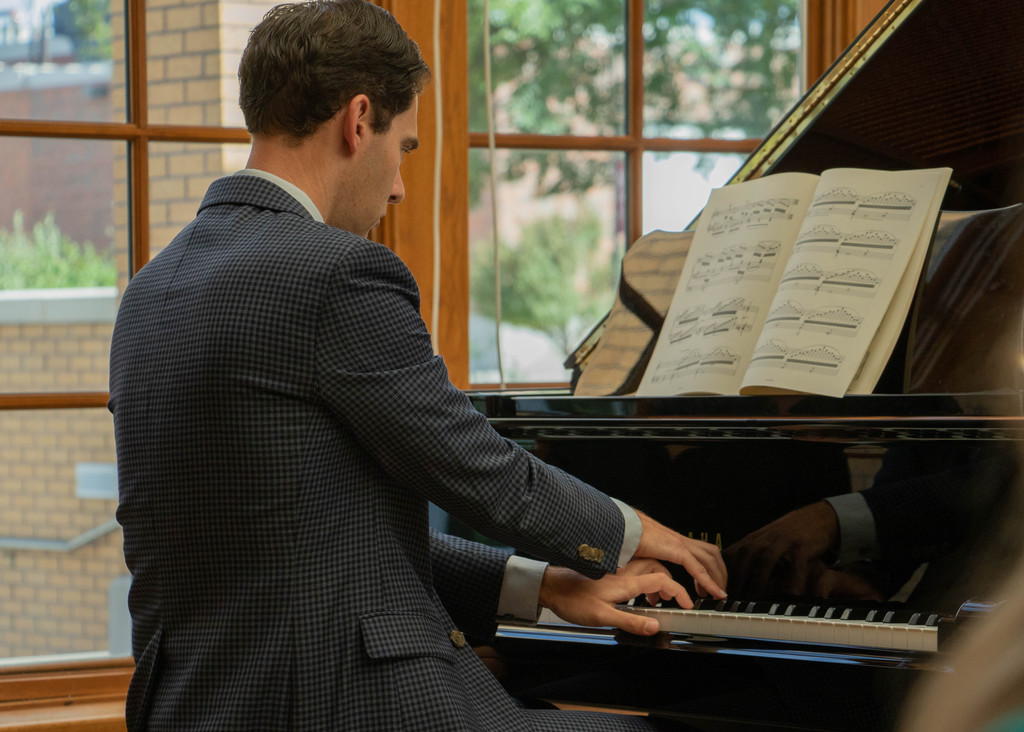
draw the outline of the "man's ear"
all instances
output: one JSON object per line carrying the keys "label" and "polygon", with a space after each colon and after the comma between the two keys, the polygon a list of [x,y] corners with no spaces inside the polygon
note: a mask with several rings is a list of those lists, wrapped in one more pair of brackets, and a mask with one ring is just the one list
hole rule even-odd
{"label": "man's ear", "polygon": [[342,139],[349,153],[353,153],[359,150],[369,136],[373,133],[372,124],[372,106],[369,98],[362,94],[354,97],[338,111],[341,127]]}

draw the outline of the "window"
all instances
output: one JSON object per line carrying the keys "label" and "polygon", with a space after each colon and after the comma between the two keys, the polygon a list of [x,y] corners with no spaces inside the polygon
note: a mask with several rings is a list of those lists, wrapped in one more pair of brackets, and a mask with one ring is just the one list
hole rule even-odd
{"label": "window", "polygon": [[[653,229],[684,230],[701,209],[711,189],[726,182],[757,143],[800,96],[800,0],[749,0],[740,3],[711,0],[629,0],[599,3],[575,0],[543,5],[515,0],[488,0],[489,18],[484,17],[484,0],[469,0],[470,78],[470,378],[473,383],[567,381],[563,360],[611,306],[621,257],[629,243]],[[496,298],[495,260],[500,274],[500,298]],[[501,339],[493,326],[500,309]],[[486,57],[485,36],[489,36],[490,66]],[[495,146],[491,153],[489,132],[493,129]]]}
{"label": "window", "polygon": [[[112,423],[106,410],[107,354],[118,294],[128,280],[193,214],[209,180],[244,165],[248,139],[236,106],[235,68],[249,29],[273,2],[108,2],[97,0],[0,0],[0,373],[0,591],[6,611],[0,624],[0,654],[9,665],[45,658],[98,658],[127,655],[120,529],[112,522],[116,491]],[[494,22],[496,53],[510,54],[496,67],[495,93],[501,101],[496,154],[502,217],[522,198],[524,219],[502,227],[508,239],[547,254],[544,240],[578,238],[596,244],[593,252],[570,250],[567,255],[587,262],[569,306],[596,318],[602,307],[599,296],[585,302],[591,280],[611,284],[622,248],[650,227],[684,225],[689,213],[661,222],[660,171],[692,170],[713,183],[727,176],[731,158],[742,159],[765,126],[717,125],[713,116],[679,117],[672,94],[638,96],[645,73],[679,73],[670,63],[682,62],[663,45],[664,58],[637,56],[639,33],[668,33],[683,6],[628,0],[612,16],[588,19],[578,48],[562,33],[548,53],[571,55],[576,75],[593,75],[594,83],[543,105],[546,116],[532,120],[510,102],[529,87],[503,29],[528,41],[538,33]],[[439,60],[434,56],[432,3],[416,0],[381,0],[418,39],[437,79],[421,106],[421,150],[406,163],[405,180],[412,195],[386,218],[377,236],[408,262],[421,284],[424,317],[433,327],[455,383],[468,386],[471,357],[469,263],[486,273],[486,258],[476,253],[485,237],[474,235],[473,253],[467,245],[471,226],[486,231],[489,149],[477,106],[480,89],[475,60],[472,100],[465,87],[470,51],[452,42]],[[473,38],[468,25],[483,6],[475,0],[442,0],[442,38]],[[442,225],[442,285],[434,286],[428,233],[437,217]],[[442,158],[440,204],[432,202],[434,157]],[[583,318],[566,326],[563,348],[586,323]],[[537,379],[563,380],[556,368]],[[601,115],[582,113],[600,100]],[[787,32],[777,37],[783,45],[796,42]],[[481,366],[481,381],[494,378]],[[548,363],[560,363],[556,348]]]}
{"label": "window", "polygon": [[112,420],[106,409],[107,355],[119,292],[130,277],[192,216],[209,180],[243,166],[248,142],[236,104],[235,69],[249,29],[273,2],[111,4],[105,0],[1,0],[0,11],[0,179],[0,425],[0,506],[0,550],[6,559],[0,574],[5,613],[0,636],[0,656],[12,662],[54,658],[98,659],[130,656],[127,583],[119,528],[113,518],[117,492]]}

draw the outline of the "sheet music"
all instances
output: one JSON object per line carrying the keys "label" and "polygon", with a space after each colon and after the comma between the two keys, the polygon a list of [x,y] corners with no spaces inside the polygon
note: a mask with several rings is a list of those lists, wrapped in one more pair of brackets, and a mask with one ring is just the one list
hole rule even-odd
{"label": "sheet music", "polygon": [[642,396],[662,396],[685,393],[737,393],[760,328],[768,314],[766,307],[780,280],[786,260],[817,181],[816,175],[792,173],[752,180],[740,186],[726,186],[713,191],[701,217],[659,340],[637,393]]}
{"label": "sheet music", "polygon": [[884,172],[834,168],[823,173],[747,371],[742,393],[761,393],[776,389],[818,393],[837,397],[847,393],[870,393],[890,356],[909,308],[949,177],[949,169]]}
{"label": "sheet music", "polygon": [[950,173],[949,169],[890,172],[835,168],[817,176],[795,173],[768,176],[714,191],[699,221],[693,245],[652,358],[637,393],[646,396],[697,393],[726,394],[792,391],[841,396],[851,387],[870,392],[894,346],[912,298],[930,234]]}

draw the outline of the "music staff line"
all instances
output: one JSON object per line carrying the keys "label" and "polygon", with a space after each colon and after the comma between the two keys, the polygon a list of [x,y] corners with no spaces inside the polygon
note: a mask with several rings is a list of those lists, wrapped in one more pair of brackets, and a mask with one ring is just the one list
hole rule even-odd
{"label": "music staff line", "polygon": [[776,197],[767,199],[750,201],[714,210],[711,214],[708,225],[708,232],[712,237],[748,228],[760,228],[781,220],[791,220],[794,215],[794,210],[799,204],[799,199],[792,197]]}
{"label": "music staff line", "polygon": [[760,281],[768,281],[778,261],[781,245],[779,241],[761,241],[751,244],[740,244],[723,248],[717,252],[700,255],[694,261],[694,265],[686,285],[686,291],[700,291],[727,281],[737,282],[745,280]]}
{"label": "music staff line", "polygon": [[844,215],[854,218],[877,220],[889,219],[899,221],[909,220],[918,201],[910,194],[902,191],[886,191],[867,194],[862,194],[850,187],[837,187],[820,194],[814,198],[807,212],[807,218],[830,215]]}
{"label": "music staff line", "polygon": [[862,268],[848,267],[827,271],[814,263],[800,263],[784,272],[780,281],[779,290],[798,289],[839,293],[867,298],[874,298],[884,278],[871,271]]}
{"label": "music staff line", "polygon": [[900,245],[900,239],[890,232],[879,230],[866,230],[849,233],[841,231],[834,226],[826,224],[809,228],[801,234],[794,244],[794,252],[816,251],[837,256],[857,256],[886,259],[893,259]]}
{"label": "music staff line", "polygon": [[711,306],[699,305],[692,307],[679,314],[670,325],[669,340],[674,344],[683,342],[694,337],[709,337],[733,333],[738,334],[752,330],[759,309],[748,300],[741,297],[737,297],[722,301]]}
{"label": "music staff line", "polygon": [[[846,358],[835,346],[827,344],[814,344],[809,346],[791,347],[781,339],[770,339],[761,345],[753,354],[748,368],[761,368],[797,370],[812,374],[831,374],[838,370]],[[661,364],[652,378],[655,383],[673,380],[683,375],[690,376],[704,374],[735,375],[739,365],[739,355],[733,350],[725,346],[717,346],[706,351],[691,348],[680,354],[676,360],[669,364]]]}

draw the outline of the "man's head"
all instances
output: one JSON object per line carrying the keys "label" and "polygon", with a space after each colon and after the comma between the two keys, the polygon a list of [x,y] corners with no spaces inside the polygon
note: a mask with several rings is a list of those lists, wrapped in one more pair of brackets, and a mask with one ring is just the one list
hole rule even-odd
{"label": "man's head", "polygon": [[409,109],[431,74],[415,43],[388,12],[366,0],[313,0],[294,4],[281,4],[270,10],[252,32],[239,66],[240,104],[250,134],[271,136],[284,135],[298,139],[309,135],[357,95],[367,95],[373,107],[373,131],[386,133],[394,116]]}

